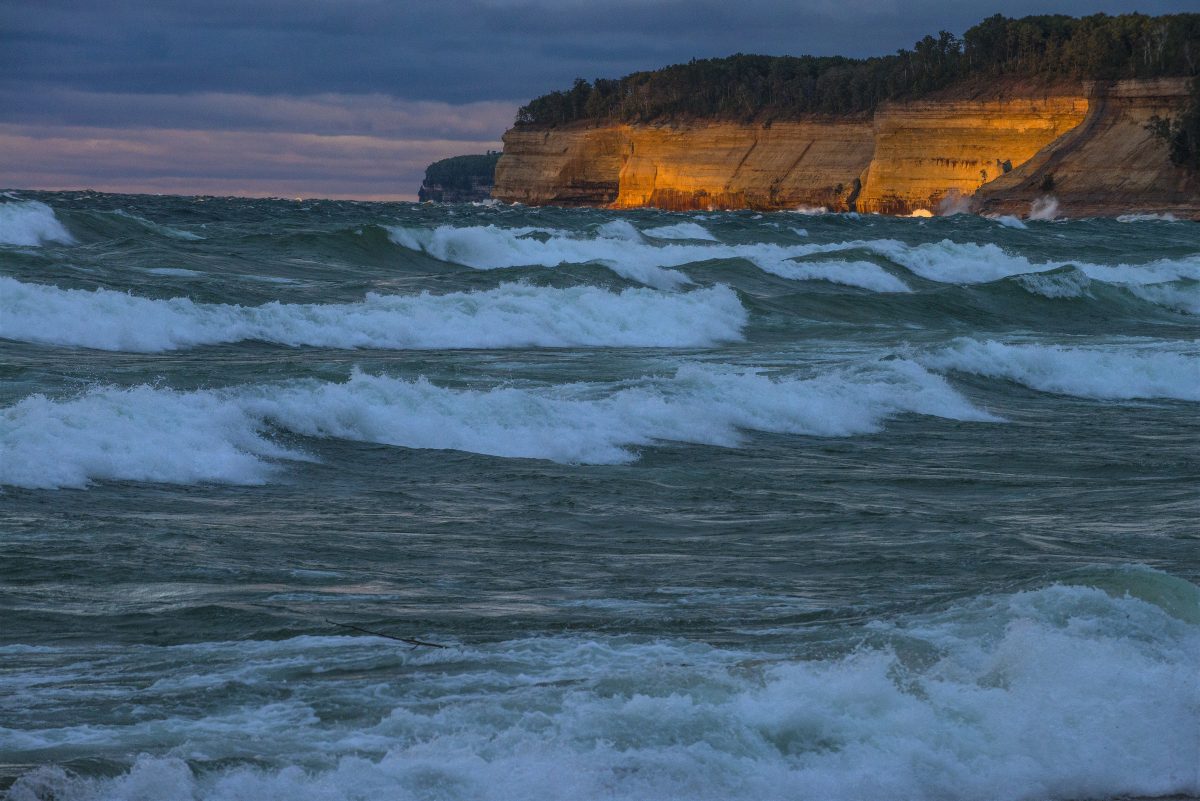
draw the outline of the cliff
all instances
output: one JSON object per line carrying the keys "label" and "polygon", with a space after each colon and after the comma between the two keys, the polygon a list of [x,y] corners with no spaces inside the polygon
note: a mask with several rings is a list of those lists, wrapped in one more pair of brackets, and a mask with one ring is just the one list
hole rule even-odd
{"label": "cliff", "polygon": [[1066,95],[975,101],[949,100],[883,105],[873,120],[874,150],[856,210],[889,214],[909,214],[922,209],[932,211],[970,197],[982,186],[1024,164],[1040,150],[1080,124],[1087,115],[1089,100],[1081,93]]}
{"label": "cliff", "polygon": [[772,210],[810,206],[893,214],[970,208],[990,212],[1027,214],[1033,201],[1049,193],[1059,201],[1061,213],[1079,216],[1161,211],[1200,219],[1200,196],[1196,176],[1170,164],[1166,144],[1145,130],[1151,116],[1177,113],[1187,99],[1186,79],[1153,79],[1035,91],[1028,88],[985,99],[949,98],[882,104],[874,113],[765,124],[704,120],[667,124],[571,124],[549,128],[519,127],[507,132],[492,194],[499,199],[530,204],[591,205],[624,208],[648,206],[674,210],[718,208]]}
{"label": "cliff", "polygon": [[1058,203],[1058,213],[1070,217],[1114,216],[1129,212],[1171,214],[1181,218],[1200,219],[1200,175],[1171,164],[1167,143],[1146,129],[1152,117],[1178,115],[1187,97],[1187,79],[1121,81],[1110,87],[1097,85],[1089,115],[1082,124],[1054,141],[1017,169],[981,187],[972,206],[982,213],[1025,214],[1036,199],[1052,196]]}
{"label": "cliff", "polygon": [[450,203],[483,201],[491,197],[495,181],[496,166],[501,154],[494,152],[483,155],[456,156],[435,162],[428,167],[418,193],[419,202],[433,201]]}
{"label": "cliff", "polygon": [[673,210],[720,208],[774,209],[819,206],[841,210],[849,209],[858,188],[857,180],[870,163],[874,143],[868,121],[852,120],[777,123],[768,127],[724,122],[700,122],[675,126],[572,126],[548,130],[513,129],[504,135],[504,152],[497,169],[496,198],[536,205],[603,205],[618,208],[649,206]]}

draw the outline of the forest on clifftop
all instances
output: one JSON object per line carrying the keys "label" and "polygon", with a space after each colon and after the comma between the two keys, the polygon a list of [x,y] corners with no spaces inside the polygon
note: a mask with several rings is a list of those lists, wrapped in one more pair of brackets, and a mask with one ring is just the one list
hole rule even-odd
{"label": "forest on clifftop", "polygon": [[569,90],[549,92],[519,109],[517,126],[555,126],[583,120],[633,122],[682,118],[714,118],[745,121],[794,119],[813,114],[867,113],[884,101],[913,99],[974,79],[1019,79],[1043,82],[1191,76],[1200,75],[1200,13],[1157,16],[1098,14],[1080,18],[1061,15],[1032,16],[1018,19],[995,15],[970,28],[960,39],[944,30],[892,55],[860,59],[842,57],[735,55],[723,58],[702,59],[614,79],[577,80]]}

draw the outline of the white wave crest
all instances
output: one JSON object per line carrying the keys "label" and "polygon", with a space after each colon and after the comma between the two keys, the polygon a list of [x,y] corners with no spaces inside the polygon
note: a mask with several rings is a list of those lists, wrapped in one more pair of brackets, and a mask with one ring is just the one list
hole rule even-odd
{"label": "white wave crest", "polygon": [[1180,259],[1163,259],[1143,264],[1122,264],[1108,265],[1079,262],[1034,262],[1022,255],[1009,253],[996,244],[961,243],[946,239],[938,242],[911,245],[895,240],[876,240],[842,244],[842,248],[861,247],[881,255],[925,279],[945,283],[972,284],[990,282],[1017,275],[1046,272],[1074,266],[1089,278],[1115,284],[1154,284],[1186,279],[1200,279],[1200,254]]}
{"label": "white wave crest", "polygon": [[1166,222],[1178,222],[1177,218],[1172,213],[1133,213],[1129,214],[1120,215],[1116,218],[1118,222],[1127,223],[1155,221]]}
{"label": "white wave crest", "polygon": [[1138,297],[1160,306],[1187,314],[1200,315],[1200,282],[1194,281],[1182,281],[1178,282],[1147,285],[1136,285],[1128,287],[1129,291]]}
{"label": "white wave crest", "polygon": [[304,455],[277,445],[261,435],[259,423],[219,395],[211,392],[181,392],[141,386],[129,389],[100,389],[71,400],[52,400],[38,394],[30,397],[0,411],[0,484],[31,488],[86,487],[92,480],[121,480],[187,484],[206,482],[263,484],[274,468],[266,459],[301,459]]}
{"label": "white wave crest", "polygon": [[[480,269],[537,265],[553,267],[561,264],[599,262],[621,276],[652,286],[670,289],[692,281],[675,267],[715,260],[742,259],[769,273],[799,280],[821,279],[881,291],[908,291],[908,287],[879,268],[870,269],[865,262],[829,262],[825,268],[798,269],[792,258],[814,254],[870,247],[877,243],[857,241],[843,243],[782,245],[767,243],[729,245],[714,243],[651,244],[626,220],[616,220],[599,227],[592,238],[580,238],[563,231],[524,228],[506,229],[488,226],[458,228],[443,226],[433,230],[395,227],[388,228],[393,241],[408,249],[419,250],[440,259]],[[886,239],[883,248],[903,252],[908,246]],[[839,274],[837,264],[847,265]]]}
{"label": "white wave crest", "polygon": [[1091,281],[1085,273],[1075,268],[1056,272],[1023,274],[1016,277],[1016,281],[1029,292],[1053,299],[1089,297]]}
{"label": "white wave crest", "polygon": [[645,256],[646,249],[655,250],[615,230],[599,231],[597,238],[577,238],[567,235],[555,235],[544,239],[529,236],[535,230],[499,228],[493,225],[460,227],[442,225],[432,230],[394,226],[387,228],[392,241],[411,250],[422,251],[437,259],[479,269],[494,269],[527,266],[555,267],[562,264],[598,262],[620,276],[657,288],[671,289],[692,283],[687,276],[676,270],[666,269]]}
{"label": "white wave crest", "polygon": [[155,300],[108,290],[67,290],[0,277],[0,338],[108,350],[154,352],[211,344],[258,340],[294,346],[409,349],[552,347],[702,347],[739,339],[749,316],[734,292],[723,284],[678,294],[640,288],[609,292],[595,287],[547,288],[508,283],[487,291],[410,295],[368,295],[363,302],[342,304],[285,304],[274,302],[255,307],[197,303],[185,298]]}
{"label": "white wave crest", "polygon": [[910,288],[901,280],[874,263],[863,261],[848,261],[825,260],[797,262],[793,261],[778,262],[764,261],[758,265],[763,270],[792,280],[822,280],[849,286],[853,286],[881,293],[898,293],[911,292]]}
{"label": "white wave crest", "polygon": [[997,223],[1003,226],[1018,229],[1027,229],[1028,227],[1022,220],[1015,216],[1011,215],[997,215],[989,217]]}
{"label": "white wave crest", "polygon": [[195,241],[202,240],[206,238],[192,232],[163,225],[125,211],[121,209],[116,209],[113,214],[133,221],[163,236],[170,238],[187,241]]}
{"label": "white wave crest", "polygon": [[642,233],[658,239],[687,240],[717,241],[716,236],[702,226],[696,223],[683,222],[678,224],[667,225],[645,229]]}
{"label": "white wave crest", "polygon": [[[233,683],[243,686],[237,706],[199,717],[191,713],[94,725],[67,725],[13,739],[16,752],[77,754],[105,744],[126,753],[197,754],[211,764],[253,756],[261,763],[194,771],[180,757],[143,755],[121,776],[84,779],[54,767],[36,770],[19,779],[8,795],[13,801],[119,799],[186,801],[429,799],[497,801],[722,799],[729,801],[775,799],[960,801],[1189,796],[1199,795],[1196,656],[1200,649],[1200,628],[1138,593],[1138,584],[1167,584],[1172,577],[1144,569],[1115,589],[1064,585],[970,600],[935,614],[869,623],[864,646],[847,655],[785,659],[676,640],[640,641],[630,638],[546,637],[421,652],[402,651],[368,637],[302,637],[276,642],[199,643],[166,648],[132,645],[107,655],[95,670],[146,673],[146,663],[163,672],[164,692]],[[313,666],[351,676],[370,670],[371,683],[338,694],[360,725],[323,721],[328,689]],[[41,681],[26,692],[60,703],[61,682]],[[1196,587],[1178,579],[1171,589],[1195,607]],[[288,679],[287,697],[254,690],[277,685]],[[401,672],[404,682],[375,678]]]}
{"label": "white wave crest", "polygon": [[75,241],[55,215],[51,207],[38,201],[31,200],[0,203],[0,244],[24,246],[38,246],[48,242],[70,244]]}
{"label": "white wave crest", "polygon": [[308,381],[186,393],[146,387],[97,389],[75,399],[55,402],[36,395],[0,412],[0,483],[35,488],[80,487],[95,479],[152,480],[179,483],[202,481],[260,483],[269,472],[268,458],[299,458],[297,453],[271,444],[261,434],[271,426],[298,434],[427,449],[452,449],[496,456],[546,459],[566,463],[613,464],[635,461],[635,447],[666,441],[736,447],[742,442],[742,430],[818,436],[847,436],[878,431],[886,419],[908,412],[959,420],[992,421],[999,419],[975,408],[943,379],[910,361],[894,360],[807,378],[772,378],[759,373],[686,365],[671,378],[646,378],[634,386],[567,385],[540,389],[455,390],[427,382],[355,373],[344,383]]}
{"label": "white wave crest", "polygon": [[1127,346],[1068,347],[1029,344],[1013,345],[992,341],[960,339],[952,346],[921,360],[923,364],[938,369],[951,369],[1014,381],[1040,391],[1089,398],[1119,400],[1141,398],[1160,398],[1200,402],[1200,356],[1195,352],[1183,352]]}

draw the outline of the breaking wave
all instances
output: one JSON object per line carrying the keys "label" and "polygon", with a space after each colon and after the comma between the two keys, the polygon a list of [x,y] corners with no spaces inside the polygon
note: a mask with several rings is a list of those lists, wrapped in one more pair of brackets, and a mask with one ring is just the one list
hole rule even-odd
{"label": "breaking wave", "polygon": [[1011,253],[992,243],[983,244],[955,242],[947,239],[934,243],[911,245],[895,240],[877,240],[846,244],[842,247],[859,246],[879,254],[925,279],[942,283],[971,284],[990,282],[1017,275],[1045,272],[1073,266],[1090,278],[1111,283],[1143,285],[1168,282],[1183,279],[1200,279],[1200,255],[1175,260],[1162,259],[1142,264],[1103,265],[1079,262],[1034,262],[1023,256]]}
{"label": "breaking wave", "polygon": [[442,225],[432,229],[389,227],[389,235],[395,243],[411,250],[423,252],[437,259],[478,269],[495,269],[536,265],[553,268],[561,264],[598,262],[620,276],[657,288],[671,289],[692,283],[689,278],[678,270],[665,269],[653,259],[645,259],[646,251],[658,249],[643,244],[638,247],[626,237],[601,234],[598,238],[576,238],[559,233],[547,234],[546,229],[528,228],[504,229],[493,225],[460,227]]}
{"label": "breaking wave", "polygon": [[1200,354],[1130,346],[1071,347],[1027,344],[1015,345],[961,338],[951,346],[921,360],[927,366],[937,369],[950,369],[1014,381],[1040,391],[1087,398],[1118,400],[1159,398],[1200,402]]}
{"label": "breaking wave", "polygon": [[716,237],[704,227],[696,223],[683,222],[678,224],[667,225],[645,229],[642,233],[648,236],[660,239],[685,240],[718,241]]}
{"label": "breaking wave", "polygon": [[786,278],[796,280],[821,280],[883,293],[902,293],[911,292],[910,288],[901,280],[874,263],[863,261],[844,261],[827,260],[823,261],[802,261],[764,262],[759,265],[764,271]]}
{"label": "breaking wave", "polygon": [[368,294],[363,302],[342,304],[286,304],[275,302],[256,307],[197,303],[185,298],[156,300],[103,289],[91,291],[63,289],[0,277],[0,337],[31,342],[112,350],[153,352],[254,339],[293,346],[411,349],[490,348],[591,346],[600,347],[704,347],[739,339],[749,316],[734,291],[721,284],[678,294],[640,288],[611,292],[595,287],[548,288],[509,283],[487,291],[410,295]]}
{"label": "breaking wave", "polygon": [[[1142,264],[1094,264],[1082,262],[1034,261],[992,243],[981,244],[946,240],[913,245],[893,239],[858,240],[830,243],[777,244],[764,242],[743,244],[689,242],[651,243],[644,237],[655,229],[641,232],[625,220],[614,220],[585,236],[555,229],[441,226],[433,230],[389,227],[391,240],[404,247],[424,252],[439,259],[479,269],[489,269],[535,265],[549,267],[574,263],[601,263],[621,276],[658,288],[676,288],[692,280],[676,268],[713,260],[742,259],[769,273],[796,280],[825,280],[882,292],[906,292],[911,288],[883,268],[861,259],[824,260],[809,267],[799,258],[858,251],[881,257],[923,279],[940,283],[976,284],[1073,267],[1092,280],[1125,285],[1146,285],[1182,280],[1200,280],[1200,255],[1177,259],[1162,259]],[[685,222],[671,228],[694,225]]]}
{"label": "breaking wave", "polygon": [[564,463],[617,464],[637,460],[635,448],[665,441],[735,447],[743,441],[741,430],[832,437],[878,432],[886,419],[908,412],[971,422],[999,419],[974,407],[942,378],[907,360],[889,360],[806,378],[791,376],[772,378],[759,372],[685,365],[671,378],[646,378],[632,386],[576,384],[537,389],[499,388],[480,390],[444,388],[423,379],[408,380],[356,372],[344,384],[306,380],[283,384],[185,392],[142,386],[129,389],[97,388],[71,400],[52,400],[38,394],[0,411],[0,483],[30,488],[83,487],[97,479],[190,483],[206,481],[249,484],[265,482],[273,469],[269,460],[305,457],[265,438],[271,426],[305,436],[369,442],[414,448],[459,450],[495,456],[546,459]]}
{"label": "breaking wave", "polygon": [[[672,639],[547,637],[411,652],[373,638],[308,636],[279,641],[201,643],[160,648],[135,644],[113,652],[91,670],[146,673],[146,663],[172,673],[153,675],[166,693],[237,683],[239,706],[193,715],[22,733],[15,747],[31,753],[117,742],[123,754],[162,748],[209,762],[207,769],[192,768],[182,758],[142,756],[121,776],[83,779],[51,766],[20,777],[9,793],[12,800],[122,798],[170,801],[318,798],[339,801],[368,798],[527,801],[606,798],[616,801],[681,799],[776,799],[966,801],[1174,796],[1199,794],[1196,659],[1200,649],[1200,626],[1179,612],[1200,605],[1200,588],[1147,568],[1127,567],[1027,591],[969,599],[938,612],[870,622],[852,652],[767,655]],[[325,672],[366,678],[337,695],[354,725],[325,722]],[[44,681],[25,691],[60,703],[61,683]],[[253,753],[260,764],[229,766],[228,761]],[[287,681],[286,696],[263,692]]]}
{"label": "breaking wave", "polygon": [[1187,314],[1200,315],[1200,281],[1192,280],[1184,280],[1176,282],[1148,285],[1137,285],[1129,287],[1130,292],[1140,298],[1160,306]]}
{"label": "breaking wave", "polygon": [[[759,243],[735,245],[690,243],[658,245],[647,242],[643,233],[624,220],[613,220],[599,227],[591,237],[578,237],[556,229],[533,228],[504,229],[493,226],[459,227],[442,226],[432,230],[390,227],[392,240],[406,248],[422,251],[441,260],[481,269],[489,269],[535,265],[554,267],[561,264],[599,262],[623,277],[660,288],[673,288],[692,282],[688,276],[674,268],[712,260],[744,259],[765,272],[797,280],[823,280],[884,292],[908,292],[908,287],[876,265],[861,261],[829,261],[808,265],[795,262],[796,257],[861,248],[871,243],[860,242],[790,245]],[[683,230],[692,223],[681,223],[670,228]]]}
{"label": "breaking wave", "polygon": [[13,201],[0,203],[0,244],[23,246],[38,246],[48,242],[70,244],[75,241],[68,231],[57,218],[51,207],[38,201]]}

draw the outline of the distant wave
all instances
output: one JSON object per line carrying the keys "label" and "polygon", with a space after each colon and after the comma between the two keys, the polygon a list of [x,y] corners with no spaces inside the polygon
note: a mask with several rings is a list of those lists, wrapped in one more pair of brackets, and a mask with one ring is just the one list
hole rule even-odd
{"label": "distant wave", "polygon": [[1120,215],[1116,218],[1118,222],[1126,223],[1143,222],[1178,222],[1177,218],[1173,214],[1167,213],[1158,214],[1154,213],[1132,213],[1128,214]]}
{"label": "distant wave", "polygon": [[[494,269],[536,265],[554,267],[561,264],[599,262],[618,275],[649,286],[670,290],[693,282],[678,270],[664,269],[656,257],[647,258],[646,250],[657,250],[651,246],[632,242],[627,238],[603,234],[595,238],[577,238],[560,231],[547,235],[547,229],[527,228],[505,229],[493,225],[460,227],[443,225],[433,229],[389,227],[389,234],[394,242],[411,250],[422,251],[437,259],[479,269]],[[530,234],[544,234],[537,238]]]}
{"label": "distant wave", "polygon": [[849,243],[845,246],[859,246],[883,256],[925,279],[943,283],[973,284],[989,282],[1018,275],[1050,271],[1073,265],[1090,278],[1110,283],[1141,284],[1161,283],[1183,279],[1200,279],[1200,254],[1182,259],[1162,259],[1142,264],[1122,264],[1110,265],[1057,261],[1035,262],[1018,254],[1012,254],[995,244],[958,243],[947,239],[934,243],[911,245],[895,240],[879,240]]}
{"label": "distant wave", "polygon": [[648,236],[660,239],[685,240],[718,241],[716,237],[700,224],[688,222],[682,222],[674,224],[648,228],[641,232]]}
{"label": "distant wave", "polygon": [[1040,391],[1087,398],[1121,400],[1154,398],[1200,401],[1200,351],[1181,352],[1131,346],[1072,347],[1030,344],[1006,344],[998,342],[961,339],[948,347],[920,361],[927,366],[937,369],[951,369],[1014,381]]}
{"label": "distant wave", "polygon": [[670,378],[645,378],[635,386],[576,384],[537,389],[499,388],[484,390],[449,389],[430,383],[355,372],[347,382],[298,381],[285,384],[183,392],[145,386],[95,389],[72,399],[52,400],[38,394],[0,411],[0,440],[6,455],[0,462],[0,483],[33,488],[81,487],[100,479],[181,483],[216,482],[251,484],[266,482],[275,468],[270,460],[306,458],[266,438],[272,427],[307,436],[371,442],[412,448],[451,449],[496,456],[544,459],[567,463],[614,464],[635,461],[637,448],[665,440],[736,448],[745,430],[818,436],[847,436],[878,431],[886,419],[908,412],[959,420],[992,421],[999,419],[975,408],[943,379],[910,361],[894,360],[807,377],[772,377],[751,371],[687,365]]}
{"label": "distant wave", "polygon": [[[766,272],[795,280],[825,280],[879,292],[905,292],[911,289],[886,269],[864,259],[834,259],[833,254],[856,251],[876,255],[921,278],[941,283],[976,284],[1073,266],[1092,279],[1117,284],[1141,285],[1200,278],[1200,254],[1180,259],[1162,259],[1142,264],[1093,264],[1084,262],[1036,261],[1007,251],[997,245],[943,241],[913,245],[892,239],[858,240],[830,243],[775,244],[766,242],[730,245],[717,242],[675,242],[660,244],[647,241],[644,233],[622,219],[602,225],[588,237],[548,228],[499,228],[495,226],[439,227],[433,230],[397,227],[388,228],[391,239],[401,246],[426,253],[438,259],[481,269],[599,262],[623,277],[659,288],[676,288],[692,280],[676,268],[713,260],[742,259]],[[824,260],[807,263],[798,259],[824,255]]]}
{"label": "distant wave", "polygon": [[509,283],[488,291],[409,295],[368,294],[363,302],[339,304],[286,304],[275,302],[253,307],[197,303],[185,298],[158,300],[107,290],[69,290],[0,277],[0,337],[23,341],[111,350],[152,352],[247,340],[319,347],[413,349],[552,347],[703,347],[739,339],[749,315],[732,290],[722,285],[673,294],[639,287],[613,293],[595,287],[549,288]]}
{"label": "distant wave", "polygon": [[13,201],[0,203],[0,244],[24,246],[37,246],[50,242],[70,244],[76,241],[57,218],[51,207],[38,201]]}
{"label": "distant wave", "polygon": [[[860,261],[840,263],[832,260],[811,266],[796,263],[796,257],[861,247],[864,243],[782,245],[767,243],[734,245],[694,243],[654,244],[646,241],[641,231],[622,219],[602,224],[591,236],[583,237],[553,229],[524,228],[504,229],[493,226],[452,227],[443,225],[433,230],[390,227],[392,241],[413,250],[423,251],[439,259],[479,269],[490,269],[536,265],[550,267],[573,263],[599,262],[619,275],[654,287],[673,288],[692,282],[688,276],[673,268],[718,259],[744,259],[768,273],[796,280],[826,280],[876,291],[908,291],[907,287],[881,267]],[[693,224],[681,223],[675,229]]]}
{"label": "distant wave", "polygon": [[206,238],[192,232],[160,224],[117,208],[111,213],[137,223],[146,228],[165,237],[187,241],[195,241],[202,240]]}
{"label": "distant wave", "polygon": [[865,261],[841,261],[837,260],[768,262],[764,260],[759,266],[764,271],[786,278],[796,280],[819,280],[866,289],[882,293],[900,293],[911,292],[910,287],[901,280],[876,264]]}

